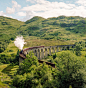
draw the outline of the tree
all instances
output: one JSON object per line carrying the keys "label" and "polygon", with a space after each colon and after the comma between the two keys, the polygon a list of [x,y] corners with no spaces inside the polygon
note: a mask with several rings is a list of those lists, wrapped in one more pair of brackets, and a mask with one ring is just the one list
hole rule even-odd
{"label": "tree", "polygon": [[70,84],[73,88],[83,88],[84,82],[85,84],[85,79],[82,77],[85,77],[84,73],[82,73],[84,66],[85,66],[84,61],[86,59],[82,60],[80,59],[82,58],[76,58],[78,57],[71,52],[64,52],[58,56],[59,57],[55,59],[56,65],[58,70],[57,75],[58,73],[57,77],[59,81],[60,85],[60,87],[58,88],[69,88]]}
{"label": "tree", "polygon": [[53,68],[45,63],[42,64],[38,64],[38,59],[32,54],[34,53],[30,53],[27,57],[29,58],[24,60],[26,61],[23,61],[20,66],[17,74],[13,79],[13,85],[18,88],[84,88],[84,84],[86,83],[85,78],[86,77],[85,74],[86,74],[83,68],[85,67],[85,62],[86,62],[84,58],[80,58],[73,53],[69,51],[65,52],[64,50],[63,52],[57,55],[58,54],[54,55],[57,57],[51,60],[56,63],[56,68]]}
{"label": "tree", "polygon": [[33,65],[38,66],[38,60],[36,56],[33,56],[35,55],[31,52],[28,54],[27,54],[26,58],[28,59],[26,59],[21,63],[19,67],[18,74],[24,75],[22,74],[26,73],[30,72],[33,68],[34,69],[34,67],[32,68],[29,68]]}
{"label": "tree", "polygon": [[74,50],[76,55],[79,56],[81,55],[81,51],[85,46],[85,42],[79,41],[81,42],[76,42],[75,45],[76,45]]}
{"label": "tree", "polygon": [[75,48],[75,54],[78,56],[82,55],[81,54],[81,46],[80,45],[76,45]]}

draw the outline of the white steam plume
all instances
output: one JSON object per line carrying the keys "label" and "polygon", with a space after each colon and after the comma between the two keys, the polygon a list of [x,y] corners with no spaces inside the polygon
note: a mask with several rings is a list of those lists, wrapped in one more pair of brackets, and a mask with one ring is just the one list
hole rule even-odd
{"label": "white steam plume", "polygon": [[26,45],[26,42],[24,42],[23,36],[17,36],[15,39],[14,43],[16,47],[17,47],[22,50],[25,43]]}

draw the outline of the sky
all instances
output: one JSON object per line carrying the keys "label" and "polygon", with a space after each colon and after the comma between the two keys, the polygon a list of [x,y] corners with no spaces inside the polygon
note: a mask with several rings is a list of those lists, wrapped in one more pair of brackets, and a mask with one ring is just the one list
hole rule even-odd
{"label": "sky", "polygon": [[22,21],[26,21],[30,19],[35,16],[39,16],[45,18],[57,17],[62,15],[67,16],[77,16],[84,17],[85,19],[86,15],[86,0],[0,0],[0,16],[3,16],[8,17]]}

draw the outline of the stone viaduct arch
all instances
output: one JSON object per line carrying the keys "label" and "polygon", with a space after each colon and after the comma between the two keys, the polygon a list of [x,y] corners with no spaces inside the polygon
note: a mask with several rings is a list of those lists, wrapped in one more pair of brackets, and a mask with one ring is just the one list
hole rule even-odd
{"label": "stone viaduct arch", "polygon": [[26,55],[27,54],[31,51],[33,51],[34,54],[38,59],[40,62],[44,57],[48,57],[47,56],[52,54],[53,53],[58,52],[64,50],[72,48],[70,47],[74,48],[75,45],[58,45],[56,46],[40,46],[27,48],[22,50],[19,55],[19,64],[23,61]]}

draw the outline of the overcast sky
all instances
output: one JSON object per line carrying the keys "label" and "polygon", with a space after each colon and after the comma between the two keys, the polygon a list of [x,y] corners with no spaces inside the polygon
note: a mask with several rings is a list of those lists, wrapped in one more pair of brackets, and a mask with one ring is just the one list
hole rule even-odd
{"label": "overcast sky", "polygon": [[35,16],[40,16],[46,18],[53,17],[57,17],[61,15],[70,16],[77,16],[86,17],[86,0],[0,0],[0,16],[4,16],[13,18],[18,20],[25,21],[30,19]]}

